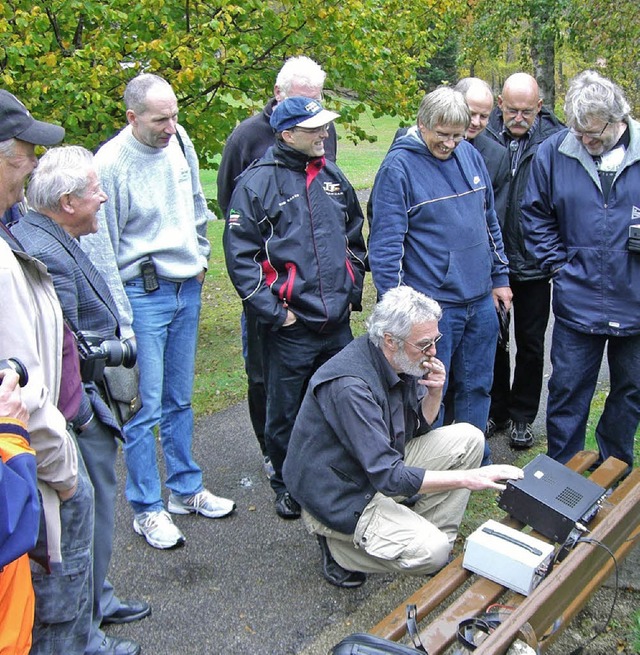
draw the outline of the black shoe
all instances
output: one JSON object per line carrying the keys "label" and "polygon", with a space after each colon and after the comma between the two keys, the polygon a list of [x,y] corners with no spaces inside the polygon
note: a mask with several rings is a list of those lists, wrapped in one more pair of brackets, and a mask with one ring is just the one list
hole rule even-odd
{"label": "black shoe", "polygon": [[343,588],[356,588],[361,586],[365,582],[367,577],[365,573],[357,571],[350,571],[340,566],[333,558],[331,554],[325,537],[317,534],[317,539],[321,549],[322,557],[323,574],[325,579],[332,585]]}
{"label": "black shoe", "polygon": [[487,422],[485,433],[485,438],[488,439],[494,436],[496,432],[502,431],[508,428],[510,423],[509,420],[500,421],[496,421],[494,418],[490,417]]}
{"label": "black shoe", "polygon": [[140,645],[132,641],[109,636],[105,636],[96,653],[96,655],[138,655],[141,653],[141,649]]}
{"label": "black shoe", "polygon": [[534,439],[532,430],[532,426],[524,421],[513,421],[510,433],[510,444],[513,449],[527,449],[533,447]]}
{"label": "black shoe", "polygon": [[120,601],[120,607],[113,613],[102,618],[101,625],[112,624],[119,624],[128,623],[140,620],[151,615],[151,606],[147,603],[143,601],[133,600]]}
{"label": "black shoe", "polygon": [[281,492],[276,496],[275,505],[276,512],[281,518],[288,519],[298,519],[301,515],[301,507],[289,492]]}

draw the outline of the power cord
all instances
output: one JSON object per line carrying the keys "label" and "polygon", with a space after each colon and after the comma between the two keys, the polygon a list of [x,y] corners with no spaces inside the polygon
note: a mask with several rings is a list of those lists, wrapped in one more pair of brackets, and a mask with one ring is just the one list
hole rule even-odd
{"label": "power cord", "polygon": [[581,655],[586,647],[593,643],[598,637],[602,635],[611,621],[617,600],[619,585],[618,563],[614,553],[603,543],[592,538],[583,537],[578,539],[576,543],[585,543],[603,548],[610,556],[614,564],[615,580],[614,595],[611,607],[605,623],[586,643],[573,650],[569,655]]}

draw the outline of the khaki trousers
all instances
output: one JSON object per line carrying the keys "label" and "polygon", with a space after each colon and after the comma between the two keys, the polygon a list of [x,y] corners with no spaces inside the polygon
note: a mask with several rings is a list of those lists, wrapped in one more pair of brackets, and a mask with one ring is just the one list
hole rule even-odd
{"label": "khaki trousers", "polygon": [[[390,498],[378,492],[365,508],[356,526],[354,534],[349,535],[332,530],[315,519],[307,512],[303,511],[303,520],[309,532],[325,536],[333,557],[344,569],[375,573],[398,572],[415,575],[432,574],[446,564],[469,498],[470,491],[466,489],[456,489],[448,491],[422,495],[412,508],[400,504],[404,497]],[[483,456],[484,436],[480,430],[469,424],[461,423],[436,429],[408,442],[405,453],[405,464],[429,470],[464,470],[479,467]]]}

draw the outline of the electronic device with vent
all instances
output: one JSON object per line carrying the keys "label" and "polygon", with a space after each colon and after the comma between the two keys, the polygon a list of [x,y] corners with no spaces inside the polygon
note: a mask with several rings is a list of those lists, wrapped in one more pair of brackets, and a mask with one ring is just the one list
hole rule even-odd
{"label": "electronic device with vent", "polygon": [[499,506],[516,519],[530,526],[541,534],[558,543],[563,543],[578,523],[586,525],[597,513],[605,493],[605,489],[545,455],[541,453],[523,468],[524,478],[508,482],[498,501]]}

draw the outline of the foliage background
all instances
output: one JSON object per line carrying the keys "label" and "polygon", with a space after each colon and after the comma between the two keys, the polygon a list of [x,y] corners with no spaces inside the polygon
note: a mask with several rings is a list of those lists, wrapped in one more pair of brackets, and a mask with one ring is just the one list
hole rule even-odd
{"label": "foliage background", "polygon": [[568,77],[586,67],[597,67],[624,86],[635,104],[640,93],[638,51],[640,28],[635,1],[620,0],[613,5],[602,0],[468,0],[467,4],[448,0],[426,0],[418,7],[399,0],[244,0],[240,3],[217,0],[70,0],[36,1],[17,0],[0,3],[0,85],[16,94],[36,115],[65,125],[69,141],[95,148],[124,124],[122,93],[128,79],[145,69],[165,76],[178,94],[183,122],[193,138],[205,166],[214,166],[225,139],[237,122],[262,106],[271,93],[276,74],[286,57],[303,53],[317,60],[328,73],[327,86],[331,105],[340,110],[347,135],[355,140],[376,138],[356,121],[368,105],[374,113],[411,121],[423,90],[470,73],[484,77],[498,90],[507,74],[524,69],[537,75],[549,105],[561,99]]}

